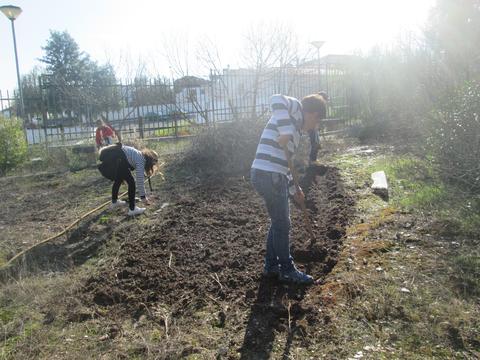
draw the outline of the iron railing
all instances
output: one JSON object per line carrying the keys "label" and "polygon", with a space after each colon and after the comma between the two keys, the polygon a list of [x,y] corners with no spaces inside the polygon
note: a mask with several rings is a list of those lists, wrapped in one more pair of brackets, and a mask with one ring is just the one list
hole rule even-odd
{"label": "iron railing", "polygon": [[[348,74],[345,67],[333,64],[325,64],[320,67],[288,67],[267,69],[262,71],[247,69],[225,69],[220,73],[212,71],[207,79],[189,76],[174,80],[145,78],[108,84],[64,84],[45,76],[23,85],[25,112],[24,122],[26,135],[29,144],[47,143],[52,145],[65,144],[91,143],[95,132],[95,121],[101,114],[123,137],[144,138],[175,137],[190,135],[199,127],[243,118],[264,116],[269,113],[269,100],[272,94],[281,93],[299,98],[324,89],[329,95],[328,123],[344,126],[353,118],[349,98]],[[16,93],[0,92],[0,110],[4,117],[14,116],[19,101]]]}

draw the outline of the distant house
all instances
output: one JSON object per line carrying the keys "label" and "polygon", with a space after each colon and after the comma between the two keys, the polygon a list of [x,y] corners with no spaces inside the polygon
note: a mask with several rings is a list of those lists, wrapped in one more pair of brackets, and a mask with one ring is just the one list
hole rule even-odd
{"label": "distant house", "polygon": [[190,88],[198,88],[209,84],[209,80],[193,76],[184,76],[174,81],[174,87],[175,93],[177,93],[181,92],[185,89]]}
{"label": "distant house", "polygon": [[350,64],[359,57],[354,55],[338,54],[330,54],[325,56],[324,56],[319,59],[314,59],[303,62],[299,64],[299,67],[309,67],[314,68],[319,66],[323,68],[327,65],[327,66],[331,66],[344,68],[346,66]]}

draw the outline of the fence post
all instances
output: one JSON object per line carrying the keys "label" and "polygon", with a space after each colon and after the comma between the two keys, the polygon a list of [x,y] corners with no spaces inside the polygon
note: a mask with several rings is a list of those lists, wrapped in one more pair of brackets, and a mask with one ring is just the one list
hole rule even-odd
{"label": "fence post", "polygon": [[138,118],[139,134],[139,135],[142,140],[144,137],[144,127],[143,118],[140,114]]}
{"label": "fence post", "polygon": [[175,132],[175,138],[178,138],[178,116],[175,115],[174,117],[174,121],[175,127],[174,126]]}
{"label": "fence post", "polygon": [[48,141],[47,122],[48,118],[47,111],[45,105],[43,101],[43,90],[42,93],[42,121],[45,139],[44,138],[45,144],[45,149],[48,156]]}
{"label": "fence post", "polygon": [[40,95],[41,110],[42,116],[42,123],[45,139],[44,137],[45,146],[45,150],[48,157],[48,139],[47,124],[48,116],[47,111],[46,96],[42,77],[40,76],[39,75],[38,80]]}
{"label": "fence post", "polygon": [[211,118],[213,125],[215,122],[215,95],[214,82],[215,80],[214,75],[212,69],[210,69],[210,94],[211,98],[212,114]]}
{"label": "fence post", "polygon": [[[13,91],[13,95],[15,103],[16,110],[16,117],[21,120],[23,132],[24,134],[24,138],[28,147],[28,139],[27,126],[23,103],[23,96],[20,88],[19,91]],[[8,91],[7,93],[7,98],[8,96]],[[19,96],[16,94],[20,94]]]}
{"label": "fence post", "polygon": [[143,119],[141,115],[140,108],[139,89],[138,90],[139,84],[138,86],[136,79],[134,83],[135,89],[135,104],[137,108],[138,127],[139,137],[143,139],[144,135]]}
{"label": "fence post", "polygon": [[65,133],[64,124],[62,124],[64,123],[60,124],[61,136],[62,144],[65,145]]}

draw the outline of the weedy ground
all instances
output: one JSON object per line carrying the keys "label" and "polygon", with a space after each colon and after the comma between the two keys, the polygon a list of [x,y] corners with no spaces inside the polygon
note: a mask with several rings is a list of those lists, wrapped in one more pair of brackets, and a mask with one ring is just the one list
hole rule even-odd
{"label": "weedy ground", "polygon": [[[156,197],[146,216],[130,220],[121,212],[100,212],[49,246],[43,247],[19,263],[14,274],[0,285],[0,359],[171,358],[208,359],[214,358],[249,359],[275,358],[292,359],[379,359],[478,358],[480,354],[480,310],[479,201],[441,182],[427,161],[419,156],[380,145],[363,147],[338,139],[324,142],[321,171],[309,179],[310,214],[316,221],[317,244],[311,245],[300,230],[303,218],[292,208],[292,236],[293,252],[301,267],[309,269],[319,282],[306,290],[263,281],[260,274],[266,219],[261,202],[241,174],[205,188],[197,174],[186,174],[175,166],[166,166],[164,182],[158,177],[153,180]],[[4,264],[13,254],[61,229],[83,212],[108,199],[110,184],[98,176],[95,169],[2,179],[0,192],[9,210],[1,219],[0,259]],[[371,193],[370,173],[384,169],[391,187],[388,201]],[[232,252],[241,255],[241,260],[231,256]],[[167,161],[178,163],[174,157]]]}

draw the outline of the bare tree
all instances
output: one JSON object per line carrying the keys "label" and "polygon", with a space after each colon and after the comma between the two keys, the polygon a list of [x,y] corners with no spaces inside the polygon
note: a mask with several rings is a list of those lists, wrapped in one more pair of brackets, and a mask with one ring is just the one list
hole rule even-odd
{"label": "bare tree", "polygon": [[259,70],[275,67],[284,67],[293,64],[298,57],[298,38],[292,27],[281,23],[273,23],[267,24],[263,23],[259,23],[251,26],[246,35],[243,56],[244,61],[247,67]]}
{"label": "bare tree", "polygon": [[225,94],[226,99],[231,112],[235,119],[238,115],[238,113],[231,95],[231,90],[225,81],[225,77],[223,75],[225,67],[219,50],[219,46],[212,39],[205,37],[203,40],[199,41],[196,53],[196,56],[200,63],[203,67],[210,70],[210,81],[214,84],[218,83],[220,86],[220,94],[216,93],[214,89],[218,89],[216,86],[212,85],[212,92],[211,96],[214,98],[223,98],[222,94]]}
{"label": "bare tree", "polygon": [[270,24],[260,23],[251,26],[245,37],[245,43],[244,60],[247,67],[253,70],[254,74],[253,84],[247,91],[245,95],[251,98],[252,107],[251,116],[257,116],[257,100],[261,87],[266,83],[270,82],[274,77],[278,77],[280,81],[285,80],[285,84],[278,84],[279,91],[292,87],[286,85],[287,78],[285,79],[288,67],[297,62],[298,56],[298,38],[291,27],[281,23],[276,23]]}
{"label": "bare tree", "polygon": [[172,72],[172,75],[177,78],[191,75],[190,70],[192,66],[191,61],[191,54],[189,36],[185,33],[178,33],[174,34],[169,34],[168,36],[164,36],[163,41],[163,48],[164,46],[163,54]]}

